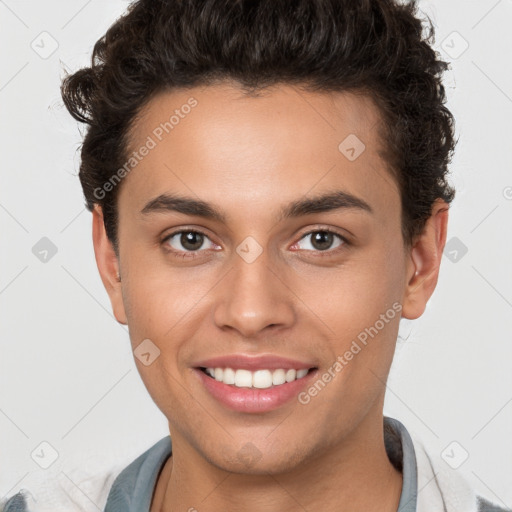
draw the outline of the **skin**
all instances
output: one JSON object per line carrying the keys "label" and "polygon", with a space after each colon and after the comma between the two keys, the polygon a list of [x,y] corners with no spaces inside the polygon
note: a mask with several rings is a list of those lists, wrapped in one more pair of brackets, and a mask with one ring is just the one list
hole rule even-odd
{"label": "skin", "polygon": [[[314,362],[321,376],[361,333],[398,301],[405,319],[419,318],[436,285],[448,221],[448,205],[438,199],[424,230],[411,247],[405,247],[401,232],[400,193],[380,154],[379,111],[370,98],[344,93],[315,93],[280,84],[257,97],[244,95],[235,84],[227,82],[155,95],[133,127],[131,150],[138,148],[161,122],[193,96],[199,104],[126,176],[119,191],[119,256],[106,236],[100,207],[93,211],[93,238],[97,264],[117,321],[128,325],[133,349],[148,337],[160,349],[160,356],[148,367],[135,360],[148,391],[168,420],[174,450],[159,476],[150,511],[198,510],[204,512],[223,510],[266,511],[316,510],[331,511],[397,511],[403,476],[390,464],[383,442],[383,411],[385,384],[393,357],[401,314],[397,314],[306,406],[294,400],[273,411],[259,414],[230,411],[208,394],[191,368],[197,360],[225,354],[271,354]],[[291,202],[334,190],[344,190],[369,203],[373,212],[345,208],[279,220],[279,211]],[[141,211],[150,200],[164,193],[176,193],[209,202],[226,215],[226,223],[170,211],[142,215]],[[163,239],[180,228],[200,230],[207,236],[193,259],[174,256],[166,248],[187,252],[177,235],[171,241]],[[358,158],[350,162],[337,147],[350,134],[355,134],[367,147]],[[241,258],[235,249],[250,235],[264,250],[252,264]],[[348,239],[349,246],[335,236],[323,251],[310,234],[330,228]],[[241,457],[249,448],[253,457]]]}

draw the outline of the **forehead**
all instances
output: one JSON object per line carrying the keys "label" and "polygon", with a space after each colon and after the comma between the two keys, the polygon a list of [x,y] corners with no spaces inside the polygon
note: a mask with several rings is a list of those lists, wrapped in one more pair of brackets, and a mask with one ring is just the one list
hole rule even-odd
{"label": "forehead", "polygon": [[[151,99],[133,124],[128,153],[139,152],[145,146],[145,154],[125,179],[132,206],[141,209],[149,198],[167,192],[176,192],[208,199],[217,204],[244,210],[274,202],[277,207],[300,196],[341,188],[375,205],[377,211],[397,202],[399,195],[397,186],[380,154],[382,147],[379,131],[381,121],[378,109],[369,97],[347,93],[321,93],[305,91],[295,86],[279,85],[263,91],[256,96],[244,94],[238,87],[229,83],[162,92]],[[129,195],[122,186],[120,197]]]}

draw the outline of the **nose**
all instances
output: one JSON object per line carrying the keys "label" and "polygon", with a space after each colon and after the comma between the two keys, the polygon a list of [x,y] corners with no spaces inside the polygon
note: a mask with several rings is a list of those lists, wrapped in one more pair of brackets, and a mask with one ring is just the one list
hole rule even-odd
{"label": "nose", "polygon": [[282,268],[280,276],[278,265],[271,265],[265,251],[256,260],[249,263],[234,253],[232,266],[217,287],[217,296],[215,302],[213,317],[216,325],[223,330],[236,330],[243,338],[253,338],[266,329],[274,329],[290,327],[294,323],[296,315],[293,302],[294,294],[286,284]]}

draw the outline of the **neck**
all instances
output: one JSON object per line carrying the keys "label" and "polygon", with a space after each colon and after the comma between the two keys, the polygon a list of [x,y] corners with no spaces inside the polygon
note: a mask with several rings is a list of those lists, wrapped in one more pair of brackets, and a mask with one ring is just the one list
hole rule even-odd
{"label": "neck", "polygon": [[179,510],[208,512],[242,509],[247,512],[312,510],[319,509],[326,512],[397,512],[402,486],[402,475],[391,463],[385,450],[382,417],[378,419],[366,418],[351,435],[327,452],[303,461],[292,471],[286,473],[242,474],[228,472],[211,464],[202,457],[179,435],[173,434],[173,455],[166,464],[159,478],[150,512],[175,512]]}

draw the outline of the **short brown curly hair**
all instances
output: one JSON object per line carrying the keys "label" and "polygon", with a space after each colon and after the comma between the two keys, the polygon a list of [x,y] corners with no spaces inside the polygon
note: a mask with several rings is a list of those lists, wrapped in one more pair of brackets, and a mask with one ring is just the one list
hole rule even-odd
{"label": "short brown curly hair", "polygon": [[387,165],[399,186],[402,203],[402,235],[407,247],[421,233],[437,198],[452,202],[455,192],[447,181],[448,166],[455,146],[453,116],[445,105],[446,98],[440,75],[449,67],[432,48],[434,30],[430,19],[426,28],[419,17],[416,1],[401,4],[394,0],[139,0],[129,5],[128,9],[95,44],[90,66],[64,77],[61,88],[63,100],[71,115],[88,126],[82,145],[79,175],[89,211],[98,203],[102,208],[107,235],[117,252],[117,187],[99,197],[95,194],[126,161],[129,132],[143,106],[158,92],[211,84],[223,80],[235,80],[246,92],[281,83],[299,85],[309,90],[322,92],[353,91],[371,96],[378,106],[382,117],[381,137],[385,144]]}

